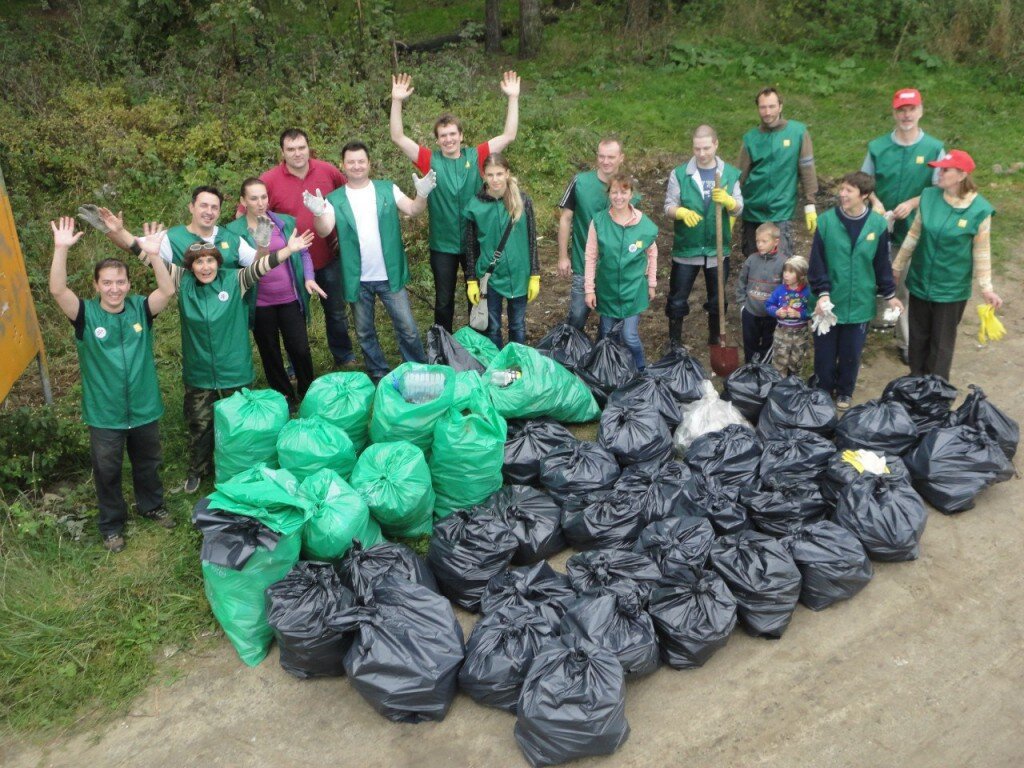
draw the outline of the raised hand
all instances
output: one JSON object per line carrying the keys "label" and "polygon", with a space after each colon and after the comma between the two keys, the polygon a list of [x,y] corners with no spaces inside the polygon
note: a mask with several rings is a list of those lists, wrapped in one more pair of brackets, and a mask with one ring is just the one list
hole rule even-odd
{"label": "raised hand", "polygon": [[503,93],[508,97],[518,97],[520,93],[521,80],[515,71],[505,71],[500,87]]}
{"label": "raised hand", "polygon": [[407,72],[392,76],[392,100],[405,101],[414,91],[412,84],[412,78]]}
{"label": "raised hand", "polygon": [[57,222],[51,221],[50,223],[53,236],[55,249],[61,248],[66,249],[74,245],[84,235],[83,231],[75,232],[75,222],[73,217],[61,217]]}
{"label": "raised hand", "polygon": [[272,221],[267,216],[258,216],[257,223],[255,228],[249,230],[258,249],[266,249],[269,245],[272,237],[274,225]]}
{"label": "raised hand", "polygon": [[159,257],[160,246],[166,234],[164,225],[158,222],[145,222],[143,225],[143,236],[137,239],[138,244],[147,255],[151,257]]}
{"label": "raised hand", "polygon": [[314,235],[312,231],[308,230],[299,234],[296,228],[290,235],[287,246],[291,253],[297,253],[309,247],[312,243],[314,239]]}
{"label": "raised hand", "polygon": [[111,229],[103,220],[100,208],[93,204],[86,204],[79,207],[77,211],[77,217],[84,222],[89,224],[99,231],[104,234],[108,233]]}
{"label": "raised hand", "polygon": [[326,211],[327,205],[326,201],[323,196],[321,190],[317,187],[315,195],[305,190],[302,197],[303,204],[315,217],[319,217]]}

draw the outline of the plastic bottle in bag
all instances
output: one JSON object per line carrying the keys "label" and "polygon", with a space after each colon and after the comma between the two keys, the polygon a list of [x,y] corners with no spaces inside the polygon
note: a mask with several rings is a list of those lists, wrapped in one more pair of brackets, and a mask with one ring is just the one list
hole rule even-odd
{"label": "plastic bottle in bag", "polygon": [[490,374],[489,381],[491,385],[504,388],[510,385],[514,382],[522,377],[522,371],[514,369],[505,369],[503,370],[495,370]]}
{"label": "plastic bottle in bag", "polygon": [[420,404],[432,401],[442,394],[445,384],[445,378],[443,374],[427,371],[409,371],[395,384],[403,398],[408,402],[414,404]]}

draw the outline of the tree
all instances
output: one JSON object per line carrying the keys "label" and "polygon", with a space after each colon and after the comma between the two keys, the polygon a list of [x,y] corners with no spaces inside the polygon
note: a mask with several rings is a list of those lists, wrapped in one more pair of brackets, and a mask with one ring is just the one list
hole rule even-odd
{"label": "tree", "polygon": [[486,0],[485,9],[485,51],[489,53],[496,53],[502,51],[501,40],[502,36],[500,10],[501,0]]}
{"label": "tree", "polygon": [[541,46],[543,29],[540,11],[539,0],[520,0],[520,29],[519,58],[532,58],[538,54]]}

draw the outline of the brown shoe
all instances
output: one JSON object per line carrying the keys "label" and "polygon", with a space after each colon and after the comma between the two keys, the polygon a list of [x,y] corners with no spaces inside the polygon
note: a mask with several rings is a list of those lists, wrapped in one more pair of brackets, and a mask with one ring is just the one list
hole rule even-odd
{"label": "brown shoe", "polygon": [[104,537],[103,542],[104,548],[111,553],[118,553],[124,550],[125,546],[125,538],[120,534],[116,534]]}
{"label": "brown shoe", "polygon": [[171,529],[175,527],[177,522],[163,505],[148,512],[139,512],[139,516],[155,522],[164,528]]}

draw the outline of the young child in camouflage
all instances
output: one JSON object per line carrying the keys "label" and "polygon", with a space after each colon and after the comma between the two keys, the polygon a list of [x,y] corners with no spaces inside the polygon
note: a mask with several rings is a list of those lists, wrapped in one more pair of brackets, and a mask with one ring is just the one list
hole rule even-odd
{"label": "young child in camouflage", "polygon": [[772,364],[784,376],[799,375],[810,345],[807,328],[810,309],[809,304],[810,291],[807,282],[808,261],[802,256],[794,256],[785,261],[782,274],[783,283],[775,289],[765,303],[765,309],[777,320],[772,350]]}

